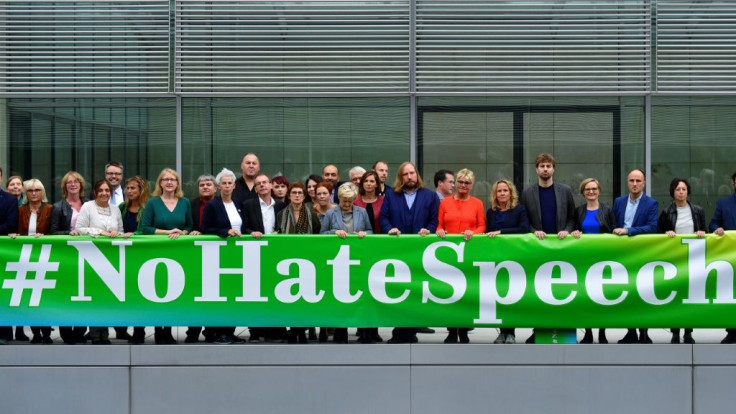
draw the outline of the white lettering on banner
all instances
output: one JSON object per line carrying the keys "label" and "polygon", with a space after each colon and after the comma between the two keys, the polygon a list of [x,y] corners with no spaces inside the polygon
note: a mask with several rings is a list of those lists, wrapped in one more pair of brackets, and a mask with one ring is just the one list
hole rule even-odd
{"label": "white lettering on banner", "polygon": [[[304,299],[307,303],[318,303],[324,296],[324,290],[317,291],[316,284],[316,270],[314,265],[311,261],[304,259],[288,259],[280,261],[277,265],[277,272],[282,275],[289,276],[292,263],[297,266],[297,277],[285,280],[278,283],[275,288],[275,296],[278,301],[285,303],[293,303],[300,299]],[[292,293],[292,289],[295,285],[297,289],[296,293]]]}
{"label": "white lettering on banner", "polygon": [[[572,301],[577,293],[574,289],[566,298],[560,299],[555,298],[552,291],[552,286],[558,284],[577,285],[577,273],[574,267],[569,263],[561,261],[553,261],[545,263],[539,267],[535,275],[534,281],[536,294],[542,301],[551,305],[563,305]],[[560,274],[559,278],[553,275],[555,267],[560,268]]]}
{"label": "white lettering on banner", "polygon": [[672,263],[660,261],[657,261],[648,263],[641,267],[637,275],[636,280],[637,290],[641,298],[646,302],[653,305],[663,305],[672,301],[675,296],[675,292],[671,292],[667,298],[663,299],[658,298],[654,289],[654,276],[656,269],[661,267],[664,272],[663,277],[664,280],[672,280],[677,274],[677,269]]}
{"label": "white lettering on banner", "polygon": [[[185,275],[182,266],[177,262],[171,259],[158,258],[146,261],[141,267],[138,274],[138,287],[142,296],[151,302],[162,303],[170,302],[179,298],[184,290],[185,284]],[[162,297],[157,295],[155,287],[156,269],[159,264],[163,264],[166,270],[167,284],[166,294]]]}
{"label": "white lettering on banner", "polygon": [[[606,298],[602,288],[606,285],[628,285],[628,273],[622,264],[614,261],[604,261],[596,263],[590,267],[586,274],[585,281],[586,291],[589,297],[595,302],[602,305],[615,305],[622,302],[628,295],[628,291],[623,291],[617,298],[611,299]],[[603,273],[606,268],[610,268],[611,275],[610,279],[605,279]]]}
{"label": "white lettering on banner", "polygon": [[[389,297],[386,290],[388,284],[401,283],[411,283],[411,272],[407,264],[400,260],[386,259],[375,263],[369,271],[368,281],[369,289],[372,297],[379,302],[389,304],[394,304],[403,302],[409,295],[409,289],[405,289],[402,294],[395,298]],[[388,269],[389,265],[393,268],[394,272],[393,276],[388,276]]]}
{"label": "white lettering on banner", "polygon": [[[512,261],[504,261],[498,264],[491,262],[474,262],[473,265],[479,268],[479,316],[473,323],[502,324],[502,320],[496,317],[496,304],[510,305],[517,302],[522,298],[526,288],[526,274],[523,268],[519,263]],[[497,279],[499,271],[503,269],[508,273],[508,290],[505,296],[499,296]]]}
{"label": "white lettering on banner", "polygon": [[242,253],[242,268],[220,268],[220,247],[228,245],[227,241],[195,241],[195,245],[200,246],[202,250],[202,295],[193,299],[198,302],[224,302],[228,299],[220,293],[220,277],[225,274],[242,276],[242,296],[234,298],[238,302],[267,302],[268,298],[261,295],[261,247],[269,245],[267,241],[257,241],[253,242],[243,241],[236,241],[235,245],[240,246]]}
{"label": "white lettering on banner", "polygon": [[422,281],[422,303],[426,303],[430,301],[441,304],[449,304],[457,302],[464,296],[467,289],[467,279],[464,273],[459,269],[453,266],[438,260],[436,256],[436,250],[441,247],[450,248],[456,252],[458,264],[463,262],[464,249],[465,243],[456,244],[448,242],[439,242],[430,244],[424,251],[422,257],[423,268],[428,275],[441,282],[444,282],[452,288],[452,294],[446,298],[442,298],[433,294],[430,289],[429,285],[429,281]]}
{"label": "white lettering on banner", "polygon": [[[50,262],[51,245],[42,245],[40,255],[36,261],[31,260],[31,254],[34,246],[30,244],[24,244],[17,262],[6,262],[5,271],[16,272],[15,278],[3,280],[2,289],[11,289],[10,307],[19,307],[23,296],[23,292],[27,289],[31,289],[31,294],[28,307],[38,307],[40,304],[42,293],[44,289],[54,289],[56,285],[56,280],[45,279],[47,272],[58,272],[59,262]],[[35,273],[34,278],[30,279],[27,278],[28,273]]]}
{"label": "white lettering on banner", "polygon": [[734,273],[733,266],[728,262],[720,260],[714,261],[706,266],[706,259],[705,255],[706,243],[704,239],[683,239],[681,244],[686,244],[688,248],[688,274],[689,276],[688,287],[689,296],[682,302],[690,304],[705,304],[710,302],[706,297],[706,284],[708,276],[713,272],[716,276],[716,296],[712,303],[721,304],[731,304],[736,303],[736,298],[734,298]]}
{"label": "white lettering on banner", "polygon": [[102,281],[119,301],[124,302],[126,297],[125,286],[125,247],[132,245],[132,241],[128,240],[112,240],[111,245],[119,247],[118,252],[119,271],[112,265],[92,241],[68,241],[67,244],[75,248],[78,252],[78,295],[70,297],[72,301],[91,301],[92,297],[85,295],[84,289],[85,285],[85,263],[88,263],[92,269],[96,272]]}
{"label": "white lettering on banner", "polygon": [[342,245],[338,253],[333,260],[328,260],[327,264],[333,266],[333,294],[336,299],[342,303],[354,303],[362,296],[363,292],[359,290],[354,294],[350,294],[350,284],[351,276],[350,267],[353,265],[357,266],[360,265],[360,260],[350,260],[350,246],[346,245]]}

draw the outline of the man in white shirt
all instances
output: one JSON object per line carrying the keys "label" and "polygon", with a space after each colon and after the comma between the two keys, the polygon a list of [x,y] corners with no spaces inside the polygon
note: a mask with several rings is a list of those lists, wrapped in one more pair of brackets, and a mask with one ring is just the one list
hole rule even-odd
{"label": "man in white shirt", "polygon": [[110,205],[118,206],[124,202],[124,194],[122,186],[123,178],[123,165],[115,161],[111,161],[105,165],[105,178],[111,186],[112,195],[111,193]]}

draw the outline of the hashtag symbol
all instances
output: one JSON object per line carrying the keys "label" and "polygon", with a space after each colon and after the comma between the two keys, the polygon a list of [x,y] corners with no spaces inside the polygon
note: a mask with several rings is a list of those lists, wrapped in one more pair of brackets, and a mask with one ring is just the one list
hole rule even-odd
{"label": "hashtag symbol", "polygon": [[[53,289],[56,284],[56,280],[49,280],[45,279],[47,272],[53,272],[58,270],[59,262],[49,262],[51,245],[42,245],[39,259],[35,262],[31,262],[31,253],[34,245],[27,244],[22,247],[20,258],[18,262],[7,262],[5,271],[15,271],[17,276],[13,279],[8,279],[3,281],[2,289],[12,289],[11,299],[9,306],[14,307],[20,306],[23,293],[26,289],[31,289],[30,307],[38,307],[40,302],[43,289]],[[27,279],[28,272],[35,273],[35,279]]]}

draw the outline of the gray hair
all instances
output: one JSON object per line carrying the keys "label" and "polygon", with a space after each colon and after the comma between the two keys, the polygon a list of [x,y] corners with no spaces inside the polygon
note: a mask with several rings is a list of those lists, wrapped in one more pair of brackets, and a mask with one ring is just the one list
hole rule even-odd
{"label": "gray hair", "polygon": [[216,182],[216,180],[214,176],[210,174],[202,174],[204,175],[200,175],[197,180],[197,185],[198,185],[203,181],[210,181],[214,183]]}
{"label": "gray hair", "polygon": [[351,182],[347,182],[343,184],[338,188],[338,197],[353,200],[357,198],[358,194],[358,190],[356,186]]}
{"label": "gray hair", "polygon": [[222,179],[222,178],[227,177],[229,176],[233,178],[233,181],[237,180],[236,179],[234,172],[226,168],[223,168],[221,172],[216,175],[215,179],[215,183],[219,185]]}
{"label": "gray hair", "polygon": [[364,168],[360,166],[355,166],[349,170],[349,175],[347,176],[351,177],[354,174],[358,174],[361,176],[366,172],[365,168]]}

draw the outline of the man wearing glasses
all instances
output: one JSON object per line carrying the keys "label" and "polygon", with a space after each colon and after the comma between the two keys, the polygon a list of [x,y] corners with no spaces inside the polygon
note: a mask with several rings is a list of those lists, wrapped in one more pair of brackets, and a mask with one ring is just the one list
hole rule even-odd
{"label": "man wearing glasses", "polygon": [[105,165],[105,178],[111,186],[112,194],[111,193],[110,205],[118,206],[124,202],[124,193],[121,184],[123,180],[123,166],[118,162],[112,161]]}

